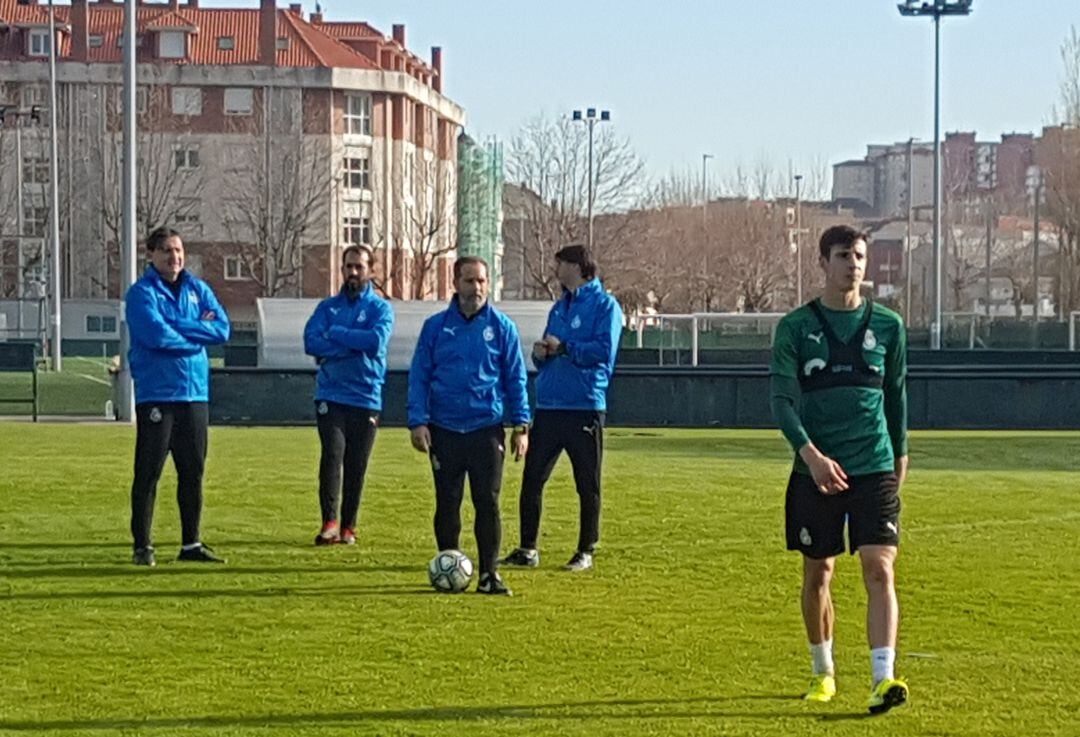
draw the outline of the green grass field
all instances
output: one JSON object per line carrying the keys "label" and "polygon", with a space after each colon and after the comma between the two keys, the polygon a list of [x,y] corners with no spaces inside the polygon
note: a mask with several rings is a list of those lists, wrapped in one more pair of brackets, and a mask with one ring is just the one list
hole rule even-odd
{"label": "green grass field", "polygon": [[[63,415],[104,417],[105,404],[112,396],[109,374],[106,369],[106,361],[100,358],[66,357],[63,372],[39,371],[39,410],[42,415]],[[30,396],[32,381],[31,373],[26,372],[0,372],[0,399],[24,399]],[[13,416],[31,416],[31,407],[29,403],[16,404],[0,403],[0,415]]]}
{"label": "green grass field", "polygon": [[[85,735],[775,735],[1077,735],[1078,616],[1080,433],[916,433],[912,440],[912,476],[904,491],[904,534],[899,565],[902,624],[898,670],[912,685],[912,704],[883,717],[865,718],[869,665],[862,624],[864,601],[856,560],[841,560],[836,577],[838,696],[832,704],[811,706],[796,699],[808,677],[808,658],[798,610],[799,560],[782,549],[782,492],[790,459],[786,447],[774,432],[608,430],[604,539],[594,572],[575,576],[558,570],[576,541],[576,501],[565,459],[548,488],[540,570],[506,572],[513,599],[429,592],[424,569],[433,551],[431,482],[424,458],[409,450],[404,430],[384,430],[377,441],[362,508],[359,546],[315,549],[317,442],[314,429],[212,429],[203,538],[230,559],[225,567],[200,568],[173,563],[179,536],[172,470],[166,472],[157,506],[158,569],[137,569],[128,564],[128,499],[134,431],[122,426],[0,424],[0,734]],[[505,550],[515,543],[519,466],[509,466],[503,502]],[[476,546],[468,533],[462,547],[472,555]]]}

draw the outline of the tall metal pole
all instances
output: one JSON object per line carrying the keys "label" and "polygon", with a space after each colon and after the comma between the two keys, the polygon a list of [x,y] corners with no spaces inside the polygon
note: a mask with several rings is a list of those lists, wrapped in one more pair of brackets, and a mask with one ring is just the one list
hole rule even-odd
{"label": "tall metal pole", "polygon": [[588,246],[591,253],[593,246],[593,135],[595,119],[591,117],[587,119],[589,135],[588,160]]}
{"label": "tall metal pole", "polygon": [[1033,322],[1036,326],[1039,321],[1039,264],[1041,236],[1040,231],[1040,202],[1042,195],[1043,180],[1041,171],[1038,171],[1034,192],[1034,225],[1033,272]]}
{"label": "tall metal pole", "polygon": [[986,202],[986,241],[985,264],[986,273],[985,278],[985,314],[988,319],[991,318],[991,301],[992,291],[991,287],[992,265],[993,225],[994,210],[993,203],[988,195]]}
{"label": "tall metal pole", "polygon": [[50,31],[49,48],[50,176],[50,227],[51,255],[50,286],[51,296],[50,303],[52,338],[50,343],[52,368],[55,371],[62,371],[61,332],[61,274],[58,193],[58,159],[56,59],[57,55],[56,42],[55,10],[53,0],[49,0],[49,27]]}
{"label": "tall metal pole", "polygon": [[707,162],[713,156],[703,152],[702,157],[702,244],[704,297],[703,303],[706,312],[711,311],[711,302],[707,286],[709,278],[709,255],[707,221],[708,190],[707,183]]}
{"label": "tall metal pole", "polygon": [[904,318],[905,324],[910,325],[911,318],[913,249],[912,245],[914,205],[913,200],[913,150],[914,138],[909,138],[907,149],[907,227],[905,245],[905,299]]}
{"label": "tall metal pole", "polygon": [[117,413],[120,420],[131,423],[134,419],[134,390],[128,357],[131,341],[126,316],[126,294],[136,279],[136,144],[136,0],[125,0],[123,56],[123,139],[122,173],[123,189],[122,213],[121,276],[120,282],[121,294],[121,369],[118,379]]}
{"label": "tall metal pole", "polygon": [[801,187],[802,175],[795,175],[796,197],[795,247],[796,267],[796,305],[803,305],[802,263],[801,252]]}
{"label": "tall metal pole", "polygon": [[935,40],[934,85],[934,146],[933,175],[934,181],[933,190],[933,247],[934,296],[932,321],[930,327],[930,349],[940,351],[942,340],[942,303],[943,291],[941,221],[942,187],[940,127],[940,14],[934,14]]}

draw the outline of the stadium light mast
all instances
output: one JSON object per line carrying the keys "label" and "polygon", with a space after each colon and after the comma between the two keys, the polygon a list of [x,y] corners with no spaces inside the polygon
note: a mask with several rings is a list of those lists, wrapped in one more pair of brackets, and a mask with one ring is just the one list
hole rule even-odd
{"label": "stadium light mast", "polygon": [[58,189],[57,82],[57,32],[55,10],[53,0],[49,0],[48,6],[49,22],[49,111],[50,139],[49,162],[50,180],[49,184],[50,200],[50,255],[51,265],[49,282],[52,337],[50,344],[50,353],[52,370],[58,372],[62,370],[61,332],[61,272]]}
{"label": "stadium light mast", "polygon": [[124,302],[128,289],[134,284],[136,276],[136,41],[136,0],[125,0],[123,39],[123,133],[122,211],[123,215],[121,245],[120,373],[117,378],[118,402],[118,416],[121,421],[131,423],[134,419],[134,390],[128,355],[130,344],[130,334],[126,319],[126,306]]}
{"label": "stadium light mast", "polygon": [[593,247],[593,213],[594,197],[593,164],[594,129],[596,123],[610,121],[610,111],[601,109],[598,116],[596,108],[587,108],[584,115],[581,110],[573,110],[571,119],[576,122],[581,122],[587,125],[589,137],[588,156],[588,240],[587,244],[590,251]]}
{"label": "stadium light mast", "polygon": [[933,192],[933,242],[934,300],[932,321],[930,327],[930,346],[932,350],[941,350],[943,285],[941,240],[941,198],[942,194],[941,177],[940,107],[940,29],[941,17],[949,15],[970,15],[974,0],[906,0],[898,5],[899,13],[904,17],[931,16],[934,22],[935,44],[934,79],[934,125]]}

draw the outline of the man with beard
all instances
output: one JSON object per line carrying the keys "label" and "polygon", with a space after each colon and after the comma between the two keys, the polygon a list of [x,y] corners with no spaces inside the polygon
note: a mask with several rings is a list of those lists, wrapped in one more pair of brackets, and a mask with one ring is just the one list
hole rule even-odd
{"label": "man with beard", "polygon": [[319,492],[322,526],[314,541],[316,545],[355,544],[357,522],[363,483],[379,420],[386,369],[387,347],[394,319],[390,303],[375,293],[370,281],[373,257],[370,247],[353,245],[342,252],[343,287],[338,295],[323,300],[315,309],[304,330],[305,353],[315,357],[318,367],[315,401],[317,423],[321,446],[319,473]]}

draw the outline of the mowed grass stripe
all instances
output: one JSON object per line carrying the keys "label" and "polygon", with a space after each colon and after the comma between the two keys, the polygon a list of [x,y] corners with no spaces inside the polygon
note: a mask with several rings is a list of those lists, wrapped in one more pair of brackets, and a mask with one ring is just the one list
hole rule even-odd
{"label": "mowed grass stripe", "polygon": [[[903,616],[899,670],[911,680],[913,703],[879,721],[862,718],[869,677],[862,622],[865,600],[855,559],[839,560],[835,592],[840,696],[833,704],[813,709],[797,700],[809,669],[798,609],[798,558],[782,550],[782,502],[791,455],[776,432],[608,430],[603,538],[595,572],[575,577],[558,570],[577,541],[577,503],[568,464],[562,459],[546,492],[541,569],[505,572],[516,597],[441,596],[427,590],[424,567],[433,552],[431,471],[400,429],[381,430],[364,492],[359,546],[315,550],[317,438],[313,429],[212,429],[203,537],[231,560],[224,568],[193,568],[171,562],[179,540],[174,473],[167,467],[159,492],[155,530],[161,564],[153,571],[128,565],[127,510],[134,436],[130,427],[0,424],[4,473],[0,479],[0,654],[0,733],[260,735],[521,735],[820,734],[961,735],[1070,734],[1079,704],[1068,683],[1077,666],[1075,608],[1080,525],[1075,498],[1080,433],[914,433],[912,476],[905,491],[899,586]],[[503,494],[504,550],[516,543],[519,466],[508,462]],[[473,555],[472,514],[466,501],[462,543]]]}

